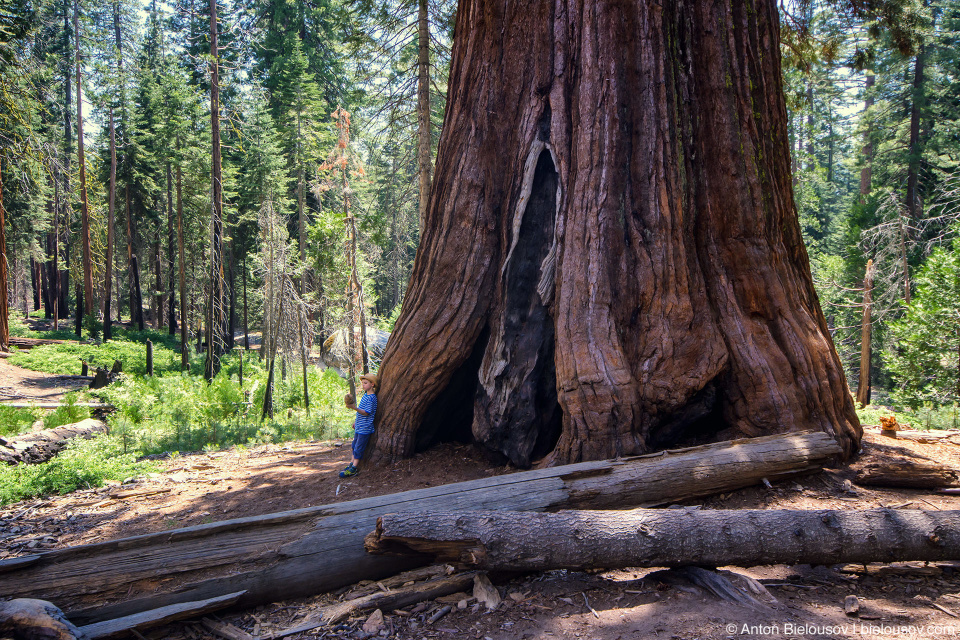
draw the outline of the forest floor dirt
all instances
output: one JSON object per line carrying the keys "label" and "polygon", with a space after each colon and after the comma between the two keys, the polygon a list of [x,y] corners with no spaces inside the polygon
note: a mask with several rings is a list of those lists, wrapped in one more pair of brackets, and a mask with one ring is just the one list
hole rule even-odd
{"label": "forest floor dirt", "polygon": [[[758,638],[952,638],[960,635],[960,562],[856,567],[769,566],[727,569],[758,579],[777,600],[760,608],[723,601],[694,585],[679,583],[649,569],[590,572],[554,571],[495,580],[504,601],[491,612],[464,593],[395,612],[385,610],[385,627],[375,636],[414,640],[422,638],[497,640],[553,638],[620,640],[639,638],[699,639]],[[0,559],[57,548],[450,483],[513,472],[512,467],[492,466],[474,446],[445,444],[400,463],[365,469],[355,478],[341,479],[337,474],[350,460],[349,441],[337,442],[301,442],[182,455],[159,461],[162,471],[125,483],[121,494],[115,485],[13,504],[0,510]],[[864,509],[881,507],[937,510],[960,509],[960,497],[922,490],[865,488],[850,483],[857,468],[877,460],[931,459],[960,469],[960,434],[925,442],[886,438],[869,429],[858,460],[816,474],[687,502],[680,506],[710,509]],[[297,623],[321,606],[352,596],[349,589],[305,599],[222,613],[218,618],[261,638]],[[296,638],[364,638],[363,617],[289,637]],[[192,620],[145,633],[145,638],[217,638]],[[0,389],[18,389],[8,365],[0,359]],[[860,601],[859,616],[844,613],[844,598],[853,595]],[[426,621],[446,603],[452,603],[452,611],[431,624]]]}

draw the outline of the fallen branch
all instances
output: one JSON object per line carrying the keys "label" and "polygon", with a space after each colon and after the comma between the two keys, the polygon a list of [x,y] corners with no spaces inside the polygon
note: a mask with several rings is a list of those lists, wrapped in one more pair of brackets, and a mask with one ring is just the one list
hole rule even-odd
{"label": "fallen branch", "polygon": [[555,513],[522,513],[497,511],[402,513],[385,515],[378,520],[377,529],[366,538],[366,549],[372,553],[414,554],[488,570],[532,571],[597,568],[703,566],[752,566],[770,564],[818,564],[950,560],[960,559],[960,511],[878,510],[854,511],[717,510],[663,510],[607,511],[570,511]]}
{"label": "fallen branch", "polygon": [[764,478],[777,479],[815,471],[841,452],[832,437],[819,431],[754,438],[622,460],[583,463],[493,477],[479,480],[168,531],[48,552],[30,565],[8,570],[0,582],[0,596],[29,596],[57,602],[74,622],[87,624],[176,603],[200,600],[246,589],[238,605],[249,606],[328,591],[366,579],[378,579],[428,563],[426,558],[373,557],[363,551],[363,539],[383,513],[402,511],[413,513],[434,509],[500,509],[518,511],[538,511],[578,506],[603,507],[651,506],[748,486]]}
{"label": "fallen branch", "polygon": [[873,462],[858,470],[854,481],[858,484],[864,486],[875,486],[922,489],[934,489],[955,486],[960,484],[960,470],[932,461],[898,459],[891,461]]}
{"label": "fallen branch", "polygon": [[201,621],[202,626],[212,633],[228,640],[255,640],[254,636],[228,623],[220,622],[205,617]]}

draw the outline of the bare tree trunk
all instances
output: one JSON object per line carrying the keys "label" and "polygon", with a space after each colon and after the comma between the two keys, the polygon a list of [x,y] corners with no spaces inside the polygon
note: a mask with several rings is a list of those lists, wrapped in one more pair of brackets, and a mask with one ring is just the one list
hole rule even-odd
{"label": "bare tree trunk", "polygon": [[[58,309],[63,312],[65,317],[69,317],[69,310],[67,302],[69,295],[69,268],[71,204],[70,206],[72,187],[70,182],[72,150],[72,126],[71,122],[72,104],[72,85],[70,76],[71,70],[69,41],[71,32],[70,23],[70,0],[63,0],[63,39],[62,50],[66,58],[63,65],[64,106],[63,110],[64,126],[64,169],[62,175],[64,189],[62,198],[58,198],[58,206],[63,208],[64,233],[65,269],[59,271],[58,276],[59,294]],[[58,316],[54,317],[54,328],[58,329]],[[55,223],[57,230],[59,235],[59,225]]]}
{"label": "bare tree trunk", "polygon": [[132,208],[130,187],[128,183],[125,188],[126,200],[127,228],[127,240],[130,289],[130,304],[131,324],[136,324],[138,331],[144,331],[143,305],[138,260],[133,250],[134,230],[132,223]]}
{"label": "bare tree trunk", "polygon": [[[873,154],[872,133],[869,118],[865,119],[868,128],[864,134],[864,143],[861,153],[863,164],[860,175],[860,202],[865,203],[868,195],[870,194],[872,186],[872,170]],[[874,97],[871,90],[875,83],[875,74],[871,71],[867,71],[865,85],[864,113],[868,113],[874,103]]]}
{"label": "bare tree trunk", "polygon": [[922,151],[920,143],[920,123],[925,100],[923,96],[926,50],[925,44],[921,42],[915,60],[912,103],[911,110],[909,148],[908,179],[906,199],[911,220],[917,220],[922,215],[921,204],[919,200],[918,183]]}
{"label": "bare tree trunk", "polygon": [[819,510],[811,511],[766,510],[637,510],[629,511],[569,511],[554,513],[491,511],[410,512],[387,514],[378,519],[377,529],[365,540],[368,551],[436,555],[444,561],[452,561],[489,570],[532,571],[602,568],[700,566],[748,566],[783,564],[829,565],[843,563],[949,560],[960,554],[960,511],[939,511],[879,509],[860,511]]}
{"label": "bare tree trunk", "polygon": [[[45,314],[45,319],[53,319],[56,314],[56,308],[58,300],[57,283],[59,275],[56,256],[58,249],[57,226],[57,208],[56,197],[47,200],[47,213],[51,220],[51,230],[46,233],[46,258],[44,279],[46,283]],[[57,192],[56,185],[57,177],[55,176],[50,180],[53,184],[55,193]],[[55,327],[58,321],[54,320]]]}
{"label": "bare tree trunk", "polygon": [[[349,354],[348,379],[351,396],[356,397],[357,353],[355,330],[358,323],[356,317],[357,312],[362,317],[360,284],[356,264],[356,253],[357,249],[355,221],[350,207],[347,160],[346,155],[349,148],[349,137],[350,115],[339,107],[335,115],[340,137],[338,145],[342,152],[342,188],[344,203],[344,220],[346,233],[345,250],[349,273],[347,289],[347,304],[346,308],[347,330],[346,342]],[[365,349],[365,336],[362,336],[360,348]]]}
{"label": "bare tree trunk", "polygon": [[53,325],[55,331],[59,329],[59,313],[62,308],[61,301],[61,276],[59,266],[59,210],[60,206],[59,197],[59,176],[55,175],[53,180],[54,186],[54,205],[52,214],[53,218],[53,240],[48,244],[52,245],[51,250],[51,275],[53,303]]}
{"label": "bare tree trunk", "polygon": [[864,283],[861,346],[861,355],[858,387],[857,392],[857,402],[862,406],[866,406],[870,403],[871,391],[871,353],[872,305],[873,272],[874,268],[872,259],[867,262]]}
{"label": "bare tree trunk", "polygon": [[430,42],[428,4],[428,0],[418,0],[418,38],[419,42],[418,59],[418,100],[417,104],[418,124],[418,153],[419,199],[419,228],[424,229],[431,186],[431,121],[430,88],[430,69],[429,46]]}
{"label": "bare tree trunk", "polygon": [[154,272],[154,294],[153,298],[154,320],[154,328],[158,330],[163,329],[163,312],[164,308],[162,290],[161,255],[162,242],[158,233],[157,241],[153,244],[152,253]]}
{"label": "bare tree trunk", "polygon": [[211,88],[212,196],[212,204],[211,284],[207,334],[209,338],[207,347],[206,378],[210,382],[220,370],[221,358],[225,351],[224,281],[222,178],[220,135],[219,63],[218,32],[217,28],[218,16],[216,0],[210,0],[210,39],[211,63],[210,68]]}
{"label": "bare tree trunk", "polygon": [[171,164],[168,160],[166,167],[168,211],[167,220],[167,259],[168,279],[167,294],[168,298],[167,321],[169,335],[173,336],[176,332],[175,276],[174,257],[174,244],[175,240],[173,226],[174,217],[172,195],[172,185]]}
{"label": "bare tree trunk", "polygon": [[[184,245],[183,222],[182,183],[182,169],[181,164],[182,160],[178,156],[177,171],[177,233],[179,270],[180,304],[180,322],[181,370],[189,370],[188,339],[188,326],[186,294],[185,260]],[[180,141],[178,136],[176,149],[180,150]]]}
{"label": "bare tree trunk", "polygon": [[30,255],[30,274],[31,286],[33,297],[33,310],[36,311],[40,309],[41,301],[41,278],[39,274],[40,264]]}
{"label": "bare tree trunk", "polygon": [[900,258],[903,275],[904,303],[909,306],[911,299],[911,289],[907,248],[907,239],[908,227],[904,224],[903,217],[898,214],[899,218],[899,222]]}
{"label": "bare tree trunk", "polygon": [[[81,80],[82,82],[79,24],[79,0],[74,1],[74,24],[76,64],[77,123],[79,177],[81,189],[81,233],[83,292],[84,304],[81,312],[88,315],[92,313],[93,307],[92,269],[90,239],[89,213],[86,182],[83,126]],[[78,306],[77,324],[82,326],[82,315]]]}
{"label": "bare tree trunk", "polygon": [[426,222],[404,306],[384,356],[376,457],[405,457],[441,438],[473,439],[522,466],[616,457],[668,446],[697,434],[716,437],[751,436],[815,427],[836,435],[848,456],[857,450],[862,430],[814,288],[793,200],[779,49],[779,18],[774,0],[745,5],[731,0],[626,4],[609,0],[587,3],[568,0],[500,6],[485,0],[463,0],[458,11],[447,108]]}
{"label": "bare tree trunk", "polygon": [[111,107],[109,114],[110,171],[108,192],[108,219],[106,257],[106,273],[104,277],[105,287],[104,304],[104,339],[109,340],[112,336],[111,305],[112,301],[113,267],[113,259],[115,212],[116,180],[117,163],[114,112]]}
{"label": "bare tree trunk", "polygon": [[242,278],[244,314],[244,348],[247,352],[250,348],[248,318],[247,285],[246,252],[243,257]]}
{"label": "bare tree trunk", "polygon": [[9,351],[9,311],[8,288],[8,274],[7,251],[5,231],[5,224],[6,213],[3,198],[2,184],[3,179],[2,174],[3,154],[0,152],[0,350],[5,352]]}

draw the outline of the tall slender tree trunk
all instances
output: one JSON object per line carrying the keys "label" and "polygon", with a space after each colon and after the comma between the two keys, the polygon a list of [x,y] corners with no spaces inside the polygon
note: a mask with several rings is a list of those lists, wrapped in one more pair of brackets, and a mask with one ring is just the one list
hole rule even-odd
{"label": "tall slender tree trunk", "polygon": [[54,297],[53,312],[53,319],[54,331],[59,330],[59,313],[63,306],[61,301],[62,289],[61,285],[62,281],[59,266],[59,222],[60,218],[59,213],[60,208],[59,195],[59,177],[55,175],[54,180],[53,240],[52,241],[52,249],[51,276],[53,284],[52,293]]}
{"label": "tall slender tree trunk", "polygon": [[125,187],[127,222],[127,238],[130,292],[130,304],[131,324],[135,324],[139,332],[145,330],[143,309],[142,292],[140,284],[139,262],[136,254],[133,249],[134,239],[134,228],[132,222],[132,203],[129,183]]}
{"label": "tall slender tree trunk", "polygon": [[163,313],[164,309],[162,289],[161,256],[161,250],[162,244],[159,234],[155,243],[154,243],[152,252],[154,271],[154,294],[153,298],[154,318],[154,328],[158,330],[163,329]]}
{"label": "tall slender tree trunk", "polygon": [[183,218],[182,187],[182,173],[181,160],[179,156],[180,148],[180,141],[178,136],[177,143],[178,157],[176,186],[177,190],[177,231],[180,302],[180,323],[181,369],[186,371],[189,367],[188,342],[188,327],[186,293],[185,258],[184,249]]}
{"label": "tall slender tree trunk", "polygon": [[[863,120],[867,123],[864,135],[864,143],[861,152],[863,164],[860,174],[860,204],[865,203],[872,189],[872,168],[873,156],[872,131],[871,121],[869,116]],[[875,83],[875,74],[869,70],[866,72],[864,106],[864,113],[868,114],[874,103],[872,88]]]}
{"label": "tall slender tree trunk", "polygon": [[[92,263],[90,241],[89,213],[86,182],[82,106],[82,93],[81,84],[82,80],[79,23],[79,0],[74,1],[74,26],[76,61],[77,126],[78,160],[81,191],[81,232],[82,268],[84,303],[82,310],[84,314],[91,315],[93,306]],[[82,317],[78,314],[77,321],[78,325],[82,325]]]}
{"label": "tall slender tree trunk", "polygon": [[4,204],[2,187],[3,183],[3,154],[0,152],[0,350],[5,352],[9,351],[9,316],[7,252],[5,230],[5,223],[6,213]]}
{"label": "tall slender tree trunk", "polygon": [[[346,343],[349,355],[348,378],[350,394],[356,398],[356,385],[357,365],[363,366],[364,357],[358,358],[358,348],[355,330],[362,316],[360,283],[356,263],[357,244],[356,239],[356,227],[349,198],[348,163],[347,155],[350,144],[350,114],[340,107],[334,114],[339,132],[338,146],[341,150],[342,186],[345,232],[345,255],[349,272],[347,287],[347,303],[346,307],[347,325]],[[366,337],[361,335],[359,349],[365,352]]]}
{"label": "tall slender tree trunk", "polygon": [[108,221],[107,225],[106,270],[104,278],[105,290],[103,307],[104,311],[104,339],[109,340],[112,336],[112,323],[111,316],[113,273],[113,251],[115,239],[114,235],[116,188],[116,177],[117,165],[114,111],[112,107],[109,112],[110,170],[108,192]]}
{"label": "tall slender tree trunk", "polygon": [[418,155],[419,197],[419,228],[424,229],[431,186],[431,116],[430,93],[430,69],[429,46],[430,42],[428,0],[418,0],[418,38],[419,42],[418,59],[418,100],[417,104],[418,122]]}
{"label": "tall slender tree trunk", "polygon": [[219,56],[217,24],[218,20],[216,0],[210,0],[211,92],[212,189],[211,254],[211,280],[208,325],[208,338],[206,373],[207,380],[212,380],[220,370],[220,360],[226,349],[225,322],[223,231],[222,177],[220,135],[219,74]]}
{"label": "tall slender tree trunk", "polygon": [[[58,289],[57,284],[59,277],[57,262],[58,241],[57,208],[56,196],[47,199],[47,213],[51,220],[51,230],[46,233],[46,253],[45,278],[46,282],[45,319],[54,319],[54,326],[58,324],[56,317],[58,298]],[[57,193],[56,184],[58,179],[55,175],[51,180],[53,184],[55,194]]]}
{"label": "tall slender tree trunk", "polygon": [[793,199],[776,2],[723,0],[644,2],[552,0],[535,4],[463,0],[458,9],[446,114],[426,221],[403,309],[383,359],[375,457],[404,457],[441,439],[472,439],[521,466],[547,465],[636,454],[694,438],[748,436],[815,428],[834,434],[848,456],[858,449],[862,430],[812,282]]}
{"label": "tall slender tree trunk", "polygon": [[246,253],[244,253],[242,264],[242,277],[244,316],[244,348],[247,352],[250,348],[249,334],[248,315],[247,286],[247,278]]}
{"label": "tall slender tree trunk", "polygon": [[864,284],[862,321],[861,342],[861,355],[857,396],[857,402],[862,406],[866,406],[870,403],[871,393],[871,361],[872,299],[873,277],[874,268],[872,258],[867,263]]}
{"label": "tall slender tree trunk", "polygon": [[918,188],[922,146],[920,142],[920,123],[925,104],[924,91],[926,47],[921,41],[915,60],[910,126],[908,174],[906,200],[911,220],[917,220],[922,214]]}
{"label": "tall slender tree trunk", "polygon": [[228,294],[229,300],[229,309],[228,324],[226,334],[227,338],[226,347],[228,351],[232,352],[234,347],[234,338],[236,327],[236,305],[237,301],[236,290],[236,280],[235,276],[236,272],[234,251],[235,241],[231,238],[229,245],[228,282],[229,288]]}
{"label": "tall slender tree trunk", "polygon": [[908,227],[904,222],[902,215],[898,215],[899,228],[900,254],[901,267],[903,274],[904,303],[909,306],[911,299],[911,289],[909,268],[907,246],[907,241]]}
{"label": "tall slender tree trunk", "polygon": [[296,151],[297,173],[297,208],[299,256],[302,273],[300,280],[300,295],[305,298],[309,289],[309,276],[306,259],[306,204],[305,200],[306,188],[305,161],[303,157],[301,123],[302,114],[297,113],[297,134]]}
{"label": "tall slender tree trunk", "polygon": [[40,309],[41,280],[38,276],[39,270],[39,263],[30,255],[30,270],[31,290],[33,298],[33,310],[36,311]]}
{"label": "tall slender tree trunk", "polygon": [[168,334],[172,336],[176,333],[175,276],[175,269],[174,262],[175,258],[174,249],[175,240],[173,223],[174,217],[172,195],[172,178],[171,163],[168,159],[166,168],[168,212],[167,219],[167,259],[168,279],[167,294],[168,298],[167,313]]}

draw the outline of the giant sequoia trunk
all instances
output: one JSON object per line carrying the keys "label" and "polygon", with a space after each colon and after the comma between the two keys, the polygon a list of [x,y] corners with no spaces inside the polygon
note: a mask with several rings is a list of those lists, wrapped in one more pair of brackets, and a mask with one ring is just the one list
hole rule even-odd
{"label": "giant sequoia trunk", "polygon": [[378,453],[387,457],[406,456],[438,439],[474,438],[519,465],[563,463],[638,453],[700,435],[749,436],[815,427],[835,435],[848,455],[855,451],[862,432],[813,285],[794,206],[779,56],[778,16],[773,0],[640,3],[552,0],[531,4],[506,0],[462,0],[458,14],[448,104],[426,224],[405,304],[383,361]]}

